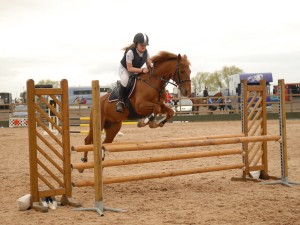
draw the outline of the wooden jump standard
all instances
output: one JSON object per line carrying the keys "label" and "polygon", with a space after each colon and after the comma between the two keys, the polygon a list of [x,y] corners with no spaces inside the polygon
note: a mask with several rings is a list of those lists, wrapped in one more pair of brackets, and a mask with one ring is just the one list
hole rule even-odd
{"label": "wooden jump standard", "polygon": [[[33,80],[29,79],[27,83],[28,115],[29,154],[30,172],[30,182],[31,208],[39,211],[46,212],[48,211],[48,206],[44,204],[46,198],[50,198],[53,200],[56,195],[63,195],[60,201],[62,205],[69,205],[79,207],[81,205],[72,199],[71,171],[70,162],[70,149],[68,101],[68,84],[67,80],[63,80],[59,83],[61,88],[36,88]],[[56,122],[45,112],[43,106],[46,106],[61,122],[61,126],[58,126]],[[48,127],[43,121],[51,124],[58,131],[59,135],[54,135]],[[49,103],[49,97],[56,103],[58,110]],[[47,134],[47,138],[43,136],[43,132]]]}
{"label": "wooden jump standard", "polygon": [[[208,172],[233,169],[242,169],[243,173],[243,177],[235,179],[248,180],[254,178],[249,178],[250,172],[260,170],[261,174],[259,179],[269,179],[267,159],[267,141],[278,141],[282,142],[283,135],[267,135],[266,116],[266,86],[265,81],[261,81],[259,86],[249,86],[244,80],[242,88],[243,92],[242,110],[243,134],[218,135],[211,136],[188,138],[180,138],[169,140],[123,143],[101,144],[101,140],[98,138],[94,145],[82,146],[73,146],[71,150],[79,152],[94,150],[94,162],[86,163],[77,163],[72,165],[73,169],[77,169],[81,170],[94,167],[95,180],[85,181],[77,181],[72,183],[74,187],[95,186],[95,193],[100,193],[95,199],[96,201],[95,208],[83,209],[84,210],[96,210],[101,216],[105,210],[102,200],[103,199],[102,184],[107,184],[158,178]],[[180,170],[146,174],[128,176],[103,178],[101,170],[105,167],[158,162],[196,158],[218,156],[232,155],[233,154],[238,154],[242,156],[243,162],[234,164],[203,167]],[[102,149],[109,152],[113,152],[136,151],[188,147],[215,145],[235,144],[242,143],[243,149],[228,149],[213,151],[196,152],[172,155],[143,158],[115,160],[106,160],[102,162]],[[93,133],[94,137],[100,137],[100,119],[100,109],[93,102],[95,115],[93,123],[96,128]],[[99,93],[98,89],[99,85],[98,81],[93,81],[92,86],[96,89],[95,94]],[[92,97],[97,102],[98,97]]]}

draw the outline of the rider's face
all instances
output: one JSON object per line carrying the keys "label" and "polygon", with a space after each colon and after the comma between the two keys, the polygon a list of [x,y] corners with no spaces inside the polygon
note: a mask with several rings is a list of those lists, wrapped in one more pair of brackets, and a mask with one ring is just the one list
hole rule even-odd
{"label": "rider's face", "polygon": [[137,50],[140,52],[144,52],[146,49],[147,45],[145,45],[138,43],[137,46]]}

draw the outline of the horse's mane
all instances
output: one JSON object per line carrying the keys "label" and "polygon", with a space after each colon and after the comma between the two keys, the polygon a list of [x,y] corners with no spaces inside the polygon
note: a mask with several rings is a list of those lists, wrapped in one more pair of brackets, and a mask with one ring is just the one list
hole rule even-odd
{"label": "horse's mane", "polygon": [[[178,58],[178,55],[176,54],[165,51],[160,51],[158,54],[152,57],[151,58],[152,62],[157,64],[158,63],[164,62],[167,61],[174,60]],[[187,59],[187,57],[185,54],[182,58],[181,56],[181,63],[186,65],[190,65],[190,63]]]}

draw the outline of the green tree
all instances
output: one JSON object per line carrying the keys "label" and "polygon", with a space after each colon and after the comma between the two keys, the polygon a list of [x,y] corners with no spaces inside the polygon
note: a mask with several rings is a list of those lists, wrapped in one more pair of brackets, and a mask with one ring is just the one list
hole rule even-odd
{"label": "green tree", "polygon": [[39,85],[52,85],[54,89],[55,88],[58,88],[60,86],[60,82],[58,81],[53,81],[49,79],[45,80],[41,80],[36,84]]}

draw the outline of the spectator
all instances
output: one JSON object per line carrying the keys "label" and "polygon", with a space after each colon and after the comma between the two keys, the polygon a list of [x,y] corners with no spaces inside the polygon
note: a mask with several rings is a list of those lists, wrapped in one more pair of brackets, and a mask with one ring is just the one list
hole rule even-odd
{"label": "spectator", "polygon": [[166,96],[165,103],[171,103],[172,95],[168,92],[170,91],[166,90]]}
{"label": "spectator", "polygon": [[212,112],[213,111],[217,109],[217,107],[213,105],[210,105],[214,103],[212,99],[213,98],[209,98],[208,100],[209,108]]}
{"label": "spectator", "polygon": [[204,97],[208,97],[209,95],[208,94],[207,85],[203,91],[203,95]]}
{"label": "spectator", "polygon": [[76,97],[75,101],[74,99],[74,104],[80,104],[81,100],[80,102],[80,97]]}
{"label": "spectator", "polygon": [[221,104],[224,103],[223,98],[222,99],[221,97],[217,99],[217,104],[218,102],[220,111],[223,110],[224,112],[225,108],[225,104]]}
{"label": "spectator", "polygon": [[229,109],[229,110],[233,110],[233,108],[231,104],[232,104],[231,98],[226,98],[225,101],[226,106],[226,110]]}
{"label": "spectator", "polygon": [[84,98],[81,99],[81,104],[86,104],[87,100]]}

